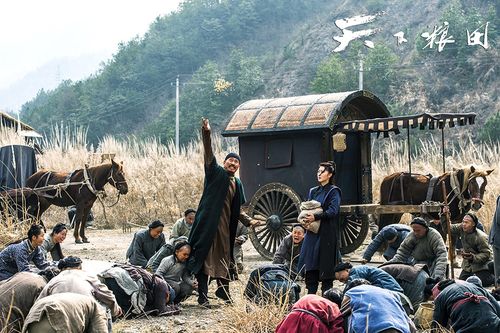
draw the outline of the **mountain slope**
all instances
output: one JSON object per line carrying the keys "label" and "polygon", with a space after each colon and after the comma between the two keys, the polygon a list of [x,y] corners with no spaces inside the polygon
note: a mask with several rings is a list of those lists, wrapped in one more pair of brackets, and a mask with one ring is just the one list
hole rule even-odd
{"label": "mountain slope", "polygon": [[[493,111],[498,105],[498,86],[497,11],[488,1],[431,1],[263,0],[191,0],[183,3],[177,12],[156,20],[143,38],[133,40],[121,46],[116,55],[97,74],[86,80],[75,83],[64,83],[52,92],[41,94],[23,106],[22,118],[43,131],[61,120],[89,127],[90,138],[95,141],[107,134],[124,137],[131,134],[146,136],[155,135],[165,140],[174,137],[175,101],[175,77],[180,76],[181,138],[184,143],[195,136],[199,117],[208,115],[215,127],[220,129],[230,112],[240,103],[251,98],[286,96],[313,93],[316,88],[311,84],[320,69],[337,68],[330,77],[345,75],[339,84],[325,82],[324,86],[333,91],[341,89],[357,89],[358,53],[366,58],[365,87],[382,97],[393,113],[410,113],[426,111],[454,112],[464,110],[482,110],[478,118],[482,121],[492,118]],[[375,44],[375,49],[368,49],[358,41],[351,42],[346,50],[334,56],[332,52],[338,44],[332,37],[343,34],[334,24],[336,19],[380,13],[372,23],[351,27],[355,31],[369,28],[380,30],[374,35],[366,38]],[[442,52],[427,48],[420,34],[442,24],[444,20],[449,21],[449,36],[453,35],[457,42],[445,46]],[[488,20],[490,48],[486,51],[479,46],[467,46],[465,31],[477,29]],[[394,34],[402,31],[409,42],[397,46]],[[341,67],[327,67],[328,61]]]}

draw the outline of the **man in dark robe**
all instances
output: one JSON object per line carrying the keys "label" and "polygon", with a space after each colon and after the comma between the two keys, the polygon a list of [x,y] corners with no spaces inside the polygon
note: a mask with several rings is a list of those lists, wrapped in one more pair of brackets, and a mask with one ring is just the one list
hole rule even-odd
{"label": "man in dark robe", "polygon": [[239,219],[246,227],[257,223],[240,210],[242,204],[246,201],[241,181],[234,176],[240,165],[240,157],[235,153],[229,153],[226,157],[222,166],[218,165],[211,147],[210,127],[208,119],[202,119],[202,137],[204,149],[204,162],[205,174],[204,189],[190,234],[189,241],[192,247],[191,255],[187,263],[188,270],[196,275],[198,283],[198,301],[200,305],[208,306],[208,278],[216,279],[217,285],[216,296],[227,302],[231,302],[229,291],[229,282],[237,278],[233,254],[236,232]]}

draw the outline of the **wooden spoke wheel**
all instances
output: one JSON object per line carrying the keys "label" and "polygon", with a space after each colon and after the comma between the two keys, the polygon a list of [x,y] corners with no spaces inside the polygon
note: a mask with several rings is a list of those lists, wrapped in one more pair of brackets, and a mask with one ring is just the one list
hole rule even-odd
{"label": "wooden spoke wheel", "polygon": [[340,216],[341,226],[340,245],[340,249],[342,254],[346,254],[355,251],[358,247],[362,245],[367,235],[369,227],[369,222],[367,216],[342,215]]}
{"label": "wooden spoke wheel", "polygon": [[248,214],[254,218],[261,221],[261,225],[254,228],[250,228],[249,235],[252,243],[258,252],[264,257],[271,260],[273,257],[282,240],[291,232],[293,224],[297,223],[297,218],[299,214],[299,208],[301,200],[292,188],[280,183],[271,183],[263,186],[255,193],[250,202],[248,209]]}

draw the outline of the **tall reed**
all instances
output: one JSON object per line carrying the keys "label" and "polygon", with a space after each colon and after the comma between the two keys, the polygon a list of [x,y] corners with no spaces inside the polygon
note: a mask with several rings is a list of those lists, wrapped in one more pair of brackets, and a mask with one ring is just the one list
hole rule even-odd
{"label": "tall reed", "polygon": [[[119,227],[126,222],[144,226],[154,219],[160,219],[170,224],[180,217],[185,209],[192,207],[196,208],[202,192],[204,176],[202,146],[199,139],[183,146],[177,155],[173,142],[163,144],[155,138],[142,140],[132,137],[127,140],[118,140],[112,137],[106,137],[95,147],[87,143],[85,129],[56,126],[51,136],[42,141],[43,154],[37,156],[39,168],[70,172],[87,164],[94,165],[101,162],[101,154],[110,153],[115,154],[115,161],[123,161],[130,193],[121,197],[117,205],[105,208],[107,220],[104,220],[103,207],[96,202],[93,209],[97,226],[107,228]],[[478,168],[497,168],[488,178],[488,185],[484,200],[485,204],[478,214],[488,231],[495,207],[495,201],[500,185],[500,144],[477,144],[466,138],[459,141],[449,149],[446,159],[447,170],[473,165]],[[407,148],[404,141],[387,139],[373,141],[374,148],[372,158],[373,186],[374,203],[378,201],[379,196],[378,191],[382,178],[392,172],[407,171]],[[440,143],[433,140],[421,140],[412,149],[412,172],[437,175],[442,173]],[[236,140],[227,140],[218,135],[212,135],[215,155],[220,163],[228,151],[237,151]],[[53,206],[44,214],[44,221],[50,226],[58,222],[67,221],[66,209]],[[16,135],[4,130],[0,132],[0,145],[23,142]],[[116,201],[116,191],[108,184],[105,188],[109,196],[104,201],[107,206]],[[5,226],[0,226],[0,233],[5,230]]]}

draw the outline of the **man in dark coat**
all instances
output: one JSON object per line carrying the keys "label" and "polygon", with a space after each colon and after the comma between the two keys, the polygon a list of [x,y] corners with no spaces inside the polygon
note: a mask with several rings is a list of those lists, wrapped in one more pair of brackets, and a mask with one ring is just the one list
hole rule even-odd
{"label": "man in dark coat", "polygon": [[493,251],[494,269],[495,279],[497,282],[500,277],[500,196],[498,196],[496,202],[496,208],[492,223],[490,232],[489,237],[489,243],[492,245]]}
{"label": "man in dark coat", "polygon": [[453,331],[458,333],[465,332],[475,333],[479,332],[484,333],[495,333],[500,332],[500,305],[489,292],[482,288],[470,283],[464,282],[457,283],[453,280],[443,280],[436,285],[433,289],[434,301],[435,307],[433,317],[433,327],[438,329],[439,325],[446,327],[449,322]]}
{"label": "man in dark coat", "polygon": [[239,220],[246,226],[257,224],[241,211],[241,205],[246,201],[241,181],[234,176],[240,165],[240,157],[235,153],[229,153],[226,157],[222,166],[218,165],[211,147],[210,127],[208,119],[202,119],[202,137],[204,148],[204,160],[205,174],[204,189],[190,234],[189,241],[192,247],[191,255],[187,263],[187,269],[196,275],[198,283],[198,301],[200,305],[208,306],[208,277],[216,279],[218,287],[215,295],[227,302],[231,302],[229,291],[229,281],[237,279],[234,261],[234,247],[236,232]]}

